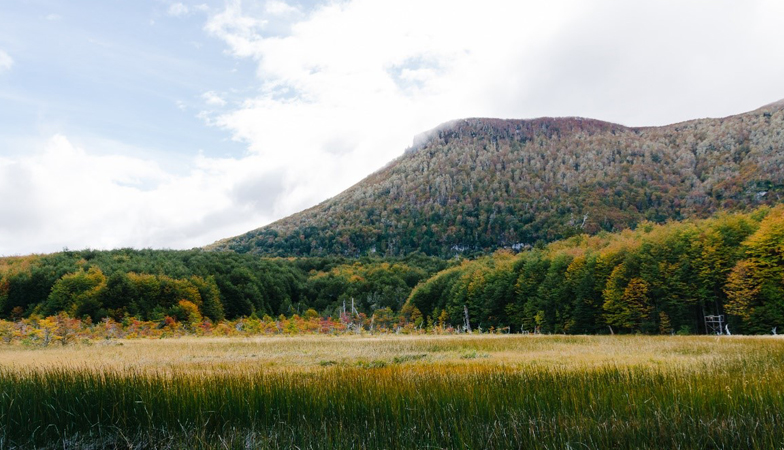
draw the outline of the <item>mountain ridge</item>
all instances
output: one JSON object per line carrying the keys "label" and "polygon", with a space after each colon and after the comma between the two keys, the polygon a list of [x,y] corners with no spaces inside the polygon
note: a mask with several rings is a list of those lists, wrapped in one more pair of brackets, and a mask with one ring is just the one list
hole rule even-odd
{"label": "mountain ridge", "polygon": [[486,252],[503,247],[520,248],[582,232],[611,231],[631,227],[645,219],[656,222],[706,216],[719,209],[735,209],[780,201],[784,182],[784,99],[750,112],[719,118],[694,119],[664,126],[631,127],[595,119],[577,117],[522,119],[471,118],[449,121],[416,136],[404,153],[347,190],[317,205],[247,233],[213,243],[207,249],[257,253],[270,256],[322,256],[332,254],[351,256],[380,252],[387,255],[400,255],[420,251],[430,255],[449,256],[460,253]]}

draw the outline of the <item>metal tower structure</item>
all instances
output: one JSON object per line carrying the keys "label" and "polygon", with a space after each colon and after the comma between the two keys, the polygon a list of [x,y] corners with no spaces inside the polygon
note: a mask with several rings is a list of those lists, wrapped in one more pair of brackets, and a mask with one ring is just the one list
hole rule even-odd
{"label": "metal tower structure", "polygon": [[706,333],[710,335],[719,335],[724,334],[725,330],[725,323],[723,315],[704,315]]}

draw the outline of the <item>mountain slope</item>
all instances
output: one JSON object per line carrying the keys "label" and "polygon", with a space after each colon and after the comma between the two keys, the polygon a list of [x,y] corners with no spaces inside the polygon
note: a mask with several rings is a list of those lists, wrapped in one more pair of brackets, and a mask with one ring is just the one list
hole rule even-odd
{"label": "mountain slope", "polygon": [[665,126],[634,128],[583,118],[543,118],[531,120],[468,119],[447,123],[415,139],[415,145],[392,163],[330,200],[257,230],[213,244],[207,248],[281,256],[359,255],[376,252],[389,256],[421,251],[429,255],[450,256],[460,252],[477,253],[504,247],[519,248],[584,232],[610,231],[631,227],[645,219],[656,222],[706,216],[719,209],[739,209],[778,202],[784,194],[784,102],[778,102],[748,113],[720,119],[702,119]]}

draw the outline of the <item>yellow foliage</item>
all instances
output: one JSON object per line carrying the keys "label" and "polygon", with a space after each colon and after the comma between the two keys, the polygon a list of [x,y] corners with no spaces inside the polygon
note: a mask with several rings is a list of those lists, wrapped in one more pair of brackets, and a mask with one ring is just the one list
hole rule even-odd
{"label": "yellow foliage", "polygon": [[183,309],[186,312],[187,316],[185,319],[185,321],[191,324],[199,323],[203,321],[203,318],[199,310],[197,305],[190,301],[186,300],[180,300],[178,303],[179,307]]}

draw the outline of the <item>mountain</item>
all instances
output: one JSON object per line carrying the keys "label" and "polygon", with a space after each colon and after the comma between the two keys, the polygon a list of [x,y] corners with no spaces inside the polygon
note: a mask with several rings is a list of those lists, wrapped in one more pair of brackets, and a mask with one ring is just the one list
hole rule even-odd
{"label": "mountain", "polygon": [[500,248],[518,249],[576,234],[626,229],[646,220],[658,223],[707,216],[718,210],[740,210],[781,201],[784,191],[784,100],[744,114],[718,119],[702,119],[658,127],[631,127],[585,118],[541,118],[532,120],[468,119],[449,122],[416,138],[413,146],[397,159],[344,192],[316,206],[240,236],[216,242],[206,248],[278,256],[362,255],[375,253],[390,256],[419,252],[445,257],[490,252]]}

